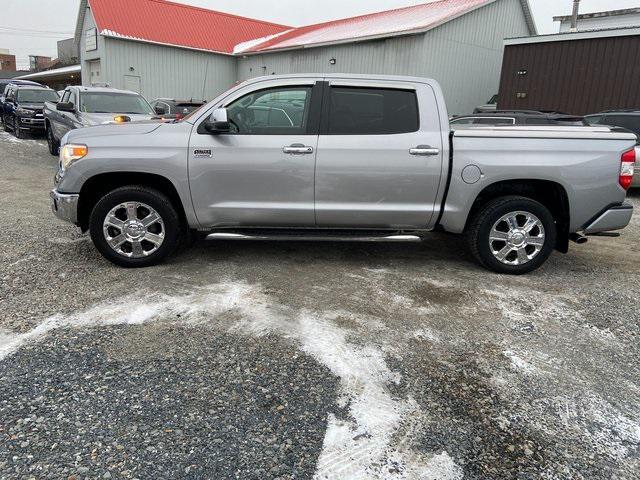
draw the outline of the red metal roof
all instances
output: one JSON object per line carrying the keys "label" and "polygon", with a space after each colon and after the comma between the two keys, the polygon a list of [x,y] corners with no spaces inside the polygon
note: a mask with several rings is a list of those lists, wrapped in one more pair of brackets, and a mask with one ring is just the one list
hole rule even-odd
{"label": "red metal roof", "polygon": [[100,34],[104,35],[224,53],[233,53],[234,46],[248,40],[271,35],[287,30],[291,27],[261,21],[162,0],[88,0]]}
{"label": "red metal roof", "polygon": [[496,0],[441,0],[433,2],[377,13],[296,28],[270,38],[265,38],[262,42],[254,41],[236,47],[236,53],[247,53],[304,47],[309,46],[362,40],[387,36],[407,32],[428,30],[482,6],[491,3]]}

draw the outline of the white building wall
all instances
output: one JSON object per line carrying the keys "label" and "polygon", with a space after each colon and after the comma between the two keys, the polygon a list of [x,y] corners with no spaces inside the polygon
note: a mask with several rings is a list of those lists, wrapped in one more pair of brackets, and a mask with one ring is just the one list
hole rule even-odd
{"label": "white building wall", "polygon": [[105,56],[104,43],[104,38],[98,35],[97,42],[97,49],[88,52],[86,42],[86,32],[97,27],[90,9],[87,7],[80,39],[80,60],[82,71],[81,70],[83,85],[86,86],[91,86],[92,82],[91,71],[91,62],[100,62],[101,82],[106,82],[102,76],[102,72],[103,72],[108,60]]}
{"label": "white building wall", "polygon": [[[450,114],[470,113],[474,107],[485,102],[498,91],[503,52],[503,38],[530,35],[520,0],[499,0],[491,4],[445,24],[424,34],[373,41],[246,56],[238,60],[238,75],[241,80],[263,75],[310,72],[393,74],[422,76],[436,79],[442,86],[447,102]],[[333,57],[336,61],[335,66],[329,63]]]}
{"label": "white building wall", "polygon": [[160,97],[184,99],[199,99],[210,100],[236,83],[236,58],[231,56],[119,39],[106,38],[105,52],[109,60],[106,76],[111,87],[123,89],[138,82],[140,86],[139,92],[149,100]]}

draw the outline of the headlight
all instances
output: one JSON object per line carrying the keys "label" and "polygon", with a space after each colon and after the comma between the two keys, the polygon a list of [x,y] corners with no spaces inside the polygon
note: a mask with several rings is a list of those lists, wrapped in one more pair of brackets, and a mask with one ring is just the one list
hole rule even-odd
{"label": "headlight", "polygon": [[63,169],[67,169],[70,165],[79,160],[85,157],[88,153],[88,148],[86,145],[68,144],[60,148],[60,162]]}
{"label": "headlight", "polygon": [[35,113],[34,111],[25,109],[23,108],[18,108],[15,110],[15,114],[19,116],[23,116],[30,117],[34,115]]}

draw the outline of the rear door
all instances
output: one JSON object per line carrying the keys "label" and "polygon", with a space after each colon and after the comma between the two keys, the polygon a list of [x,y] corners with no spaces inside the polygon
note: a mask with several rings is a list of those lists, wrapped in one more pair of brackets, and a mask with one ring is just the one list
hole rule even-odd
{"label": "rear door", "polygon": [[227,107],[233,130],[230,134],[212,135],[198,125],[191,137],[189,152],[189,172],[192,197],[199,222],[206,227],[267,227],[311,227],[315,225],[314,201],[314,173],[320,114],[321,88],[315,79],[296,78],[289,80],[268,81],[250,85],[236,92],[217,107]]}
{"label": "rear door", "polygon": [[441,129],[435,94],[429,85],[392,82],[377,82],[373,83],[333,80],[325,88],[321,128],[316,165],[316,185],[315,192],[317,225],[326,227],[418,229],[427,227],[433,215],[442,172],[443,150]]}

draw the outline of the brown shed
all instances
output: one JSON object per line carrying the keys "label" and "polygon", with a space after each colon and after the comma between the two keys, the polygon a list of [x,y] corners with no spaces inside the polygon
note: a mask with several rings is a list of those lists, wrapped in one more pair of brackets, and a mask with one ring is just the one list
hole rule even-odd
{"label": "brown shed", "polygon": [[584,31],[510,39],[506,39],[501,79],[498,109],[508,109],[549,110],[581,115],[615,109],[640,109],[640,27]]}

